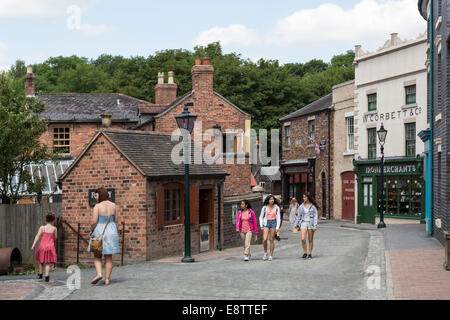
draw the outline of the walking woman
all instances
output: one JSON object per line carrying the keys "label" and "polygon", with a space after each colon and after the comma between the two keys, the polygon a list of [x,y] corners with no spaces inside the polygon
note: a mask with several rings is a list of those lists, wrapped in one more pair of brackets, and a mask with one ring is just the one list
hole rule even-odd
{"label": "walking woman", "polygon": [[[263,243],[264,253],[263,260],[267,260],[272,261],[273,254],[274,250],[274,242],[275,236],[279,231],[281,220],[281,216],[279,202],[273,195],[268,195],[265,199],[261,212],[259,220],[261,229],[263,229]],[[270,233],[270,254],[268,258],[267,254],[267,241]]]}
{"label": "walking woman", "polygon": [[95,198],[98,202],[93,209],[92,222],[92,231],[88,249],[89,253],[91,250],[91,241],[92,237],[101,237],[103,233],[102,244],[102,252],[98,253],[94,252],[94,263],[97,275],[90,283],[95,284],[102,279],[102,254],[105,258],[105,277],[104,284],[109,286],[111,272],[113,267],[112,260],[112,255],[118,253],[119,253],[119,242],[117,226],[118,220],[116,212],[116,205],[112,202],[108,200],[108,191],[104,188],[100,188],[95,191]]}
{"label": "walking woman", "polygon": [[[304,253],[302,257],[304,259],[312,259],[313,240],[315,231],[317,230],[318,216],[318,207],[314,199],[308,192],[303,195],[303,202],[298,209],[298,215],[294,225],[301,230],[301,235],[303,251]],[[306,240],[308,234],[309,246],[309,256],[308,254]]]}
{"label": "walking woman", "polygon": [[250,248],[251,240],[253,234],[257,235],[258,233],[257,222],[255,214],[251,207],[251,206],[248,200],[241,200],[241,210],[237,214],[236,227],[236,231],[240,232],[241,237],[244,243],[244,261],[249,261],[251,258]]}
{"label": "walking woman", "polygon": [[291,200],[289,208],[289,214],[290,212],[289,218],[290,224],[292,229],[294,233],[297,233],[297,228],[295,228],[294,224],[296,220],[298,213],[298,211],[299,205],[297,200],[294,196]]}

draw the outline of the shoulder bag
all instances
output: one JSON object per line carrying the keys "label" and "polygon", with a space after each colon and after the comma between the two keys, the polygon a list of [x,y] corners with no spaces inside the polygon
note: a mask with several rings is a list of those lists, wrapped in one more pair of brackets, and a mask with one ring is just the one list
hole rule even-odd
{"label": "shoulder bag", "polygon": [[108,219],[103,231],[102,235],[99,237],[92,237],[90,245],[90,251],[95,253],[97,254],[101,254],[103,250],[103,243],[102,239],[110,220],[110,219],[112,215],[113,214],[109,215]]}

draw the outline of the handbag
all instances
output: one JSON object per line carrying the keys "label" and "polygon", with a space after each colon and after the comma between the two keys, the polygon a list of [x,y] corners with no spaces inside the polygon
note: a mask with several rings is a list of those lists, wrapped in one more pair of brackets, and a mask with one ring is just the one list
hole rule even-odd
{"label": "handbag", "polygon": [[102,235],[99,237],[92,237],[91,240],[90,247],[90,251],[96,254],[101,254],[103,250],[103,241],[102,239],[110,220],[112,214],[110,215],[109,215],[108,219],[103,231]]}

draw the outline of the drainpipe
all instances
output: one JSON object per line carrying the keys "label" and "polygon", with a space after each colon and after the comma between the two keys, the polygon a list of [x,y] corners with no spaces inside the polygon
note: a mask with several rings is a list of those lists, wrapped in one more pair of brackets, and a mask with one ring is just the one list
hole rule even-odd
{"label": "drainpipe", "polygon": [[434,15],[434,9],[433,0],[428,0],[431,1],[430,6],[430,53],[431,58],[430,61],[430,142],[431,170],[431,174],[430,178],[431,182],[431,221],[429,225],[429,234],[432,235],[434,231],[433,230],[433,223],[434,199],[433,185],[434,151],[434,133],[433,129],[434,125],[434,72]]}

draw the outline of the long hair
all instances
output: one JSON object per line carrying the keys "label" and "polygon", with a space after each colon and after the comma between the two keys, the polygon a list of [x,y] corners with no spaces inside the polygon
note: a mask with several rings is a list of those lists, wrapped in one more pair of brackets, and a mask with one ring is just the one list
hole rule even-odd
{"label": "long hair", "polygon": [[99,197],[98,201],[99,203],[105,201],[109,199],[109,195],[107,190],[103,187],[99,187],[95,192],[96,193],[98,193]]}
{"label": "long hair", "polygon": [[250,209],[253,210],[250,203],[247,199],[245,199],[241,201],[241,203],[244,202],[246,206],[246,207],[249,211]]}
{"label": "long hair", "polygon": [[317,203],[311,194],[307,192],[305,192],[304,195],[305,196],[307,197],[309,202],[313,204],[316,208],[318,210],[320,209]]}
{"label": "long hair", "polygon": [[273,195],[272,194],[268,196],[267,196],[264,201],[263,206],[267,206],[269,204],[270,198],[273,198],[274,200],[274,205],[278,205],[280,208],[280,203],[278,199]]}
{"label": "long hair", "polygon": [[48,211],[46,215],[45,219],[47,223],[51,223],[55,221],[55,214],[53,212],[49,211]]}

